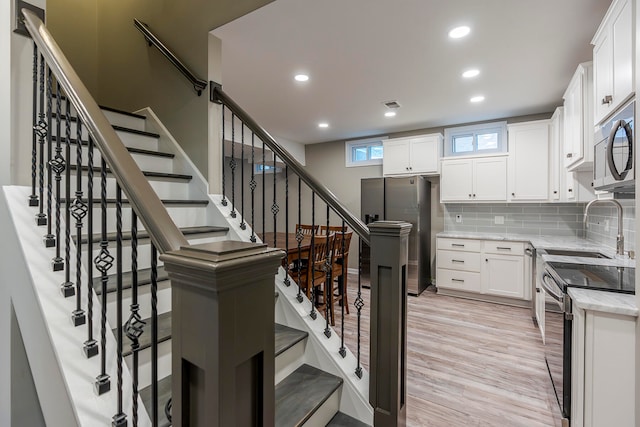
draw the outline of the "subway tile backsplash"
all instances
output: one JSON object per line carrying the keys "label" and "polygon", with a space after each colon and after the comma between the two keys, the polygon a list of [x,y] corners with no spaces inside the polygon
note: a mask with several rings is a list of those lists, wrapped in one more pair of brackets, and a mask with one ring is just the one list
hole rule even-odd
{"label": "subway tile backsplash", "polygon": [[[589,227],[585,230],[583,223],[583,216],[585,203],[574,203],[550,204],[546,203],[514,204],[500,203],[496,204],[444,204],[445,231],[481,232],[507,234],[548,235],[574,237],[583,237],[612,248],[616,247],[617,221],[617,215],[615,207],[606,204],[594,205],[590,210],[588,221]],[[625,241],[625,250],[635,250],[635,200],[621,200],[624,216],[623,226]],[[455,220],[460,214],[461,222]]]}

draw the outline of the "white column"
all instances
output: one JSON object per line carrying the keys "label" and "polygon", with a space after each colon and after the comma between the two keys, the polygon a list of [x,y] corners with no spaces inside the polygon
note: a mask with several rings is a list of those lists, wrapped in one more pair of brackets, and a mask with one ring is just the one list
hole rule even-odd
{"label": "white column", "polygon": [[[222,131],[221,106],[215,103],[209,102],[208,111],[208,181],[210,194],[222,194],[222,187],[221,183],[222,179]],[[222,48],[220,39],[209,33],[208,38],[208,80],[222,84]],[[209,96],[210,87],[207,87],[207,93],[201,96]]]}

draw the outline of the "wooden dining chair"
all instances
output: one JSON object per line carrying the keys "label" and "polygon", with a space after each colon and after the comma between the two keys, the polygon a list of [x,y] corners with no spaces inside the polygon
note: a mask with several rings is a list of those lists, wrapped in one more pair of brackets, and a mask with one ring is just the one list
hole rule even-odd
{"label": "wooden dining chair", "polygon": [[[322,303],[319,303],[315,298],[316,308],[320,310],[324,309],[324,304],[331,301],[330,295],[331,283],[331,271],[326,271],[327,259],[331,257],[331,249],[334,245],[335,235],[331,234],[327,236],[316,235],[310,250],[308,262],[301,263],[300,287],[304,290],[308,298],[311,298],[313,292],[315,296],[322,295]],[[327,284],[327,276],[329,276],[329,281]]]}
{"label": "wooden dining chair", "polygon": [[350,243],[353,233],[351,231],[343,233],[341,231],[335,233],[334,243],[332,253],[332,280],[336,284],[332,284],[331,297],[331,311],[333,312],[334,306],[336,302],[345,306],[347,315],[349,312],[348,297],[347,293],[348,287],[348,259]]}
{"label": "wooden dining chair", "polygon": [[319,225],[298,224],[296,224],[296,233],[297,233],[299,229],[303,234],[311,235],[312,234],[316,234],[318,233]]}

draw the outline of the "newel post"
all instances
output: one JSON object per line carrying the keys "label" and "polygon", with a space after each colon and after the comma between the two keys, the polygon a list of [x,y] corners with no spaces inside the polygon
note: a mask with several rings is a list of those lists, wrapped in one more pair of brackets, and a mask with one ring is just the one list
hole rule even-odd
{"label": "newel post", "polygon": [[371,246],[371,329],[369,402],[374,407],[374,426],[379,427],[406,426],[406,394],[407,296],[408,240],[412,224],[399,221],[380,221],[369,225]]}
{"label": "newel post", "polygon": [[161,255],[172,284],[172,403],[173,425],[180,427],[274,426],[275,401],[274,386],[274,278],[284,253],[275,249],[267,249],[266,245],[244,242],[224,241],[186,247]]}

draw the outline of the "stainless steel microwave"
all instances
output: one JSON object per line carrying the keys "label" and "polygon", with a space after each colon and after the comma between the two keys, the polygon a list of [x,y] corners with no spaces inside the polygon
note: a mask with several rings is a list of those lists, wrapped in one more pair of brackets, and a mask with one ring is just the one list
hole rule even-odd
{"label": "stainless steel microwave", "polygon": [[597,190],[603,190],[616,193],[635,193],[634,146],[634,125],[635,101],[631,101],[601,125],[596,127],[594,154],[594,174],[593,187]]}

